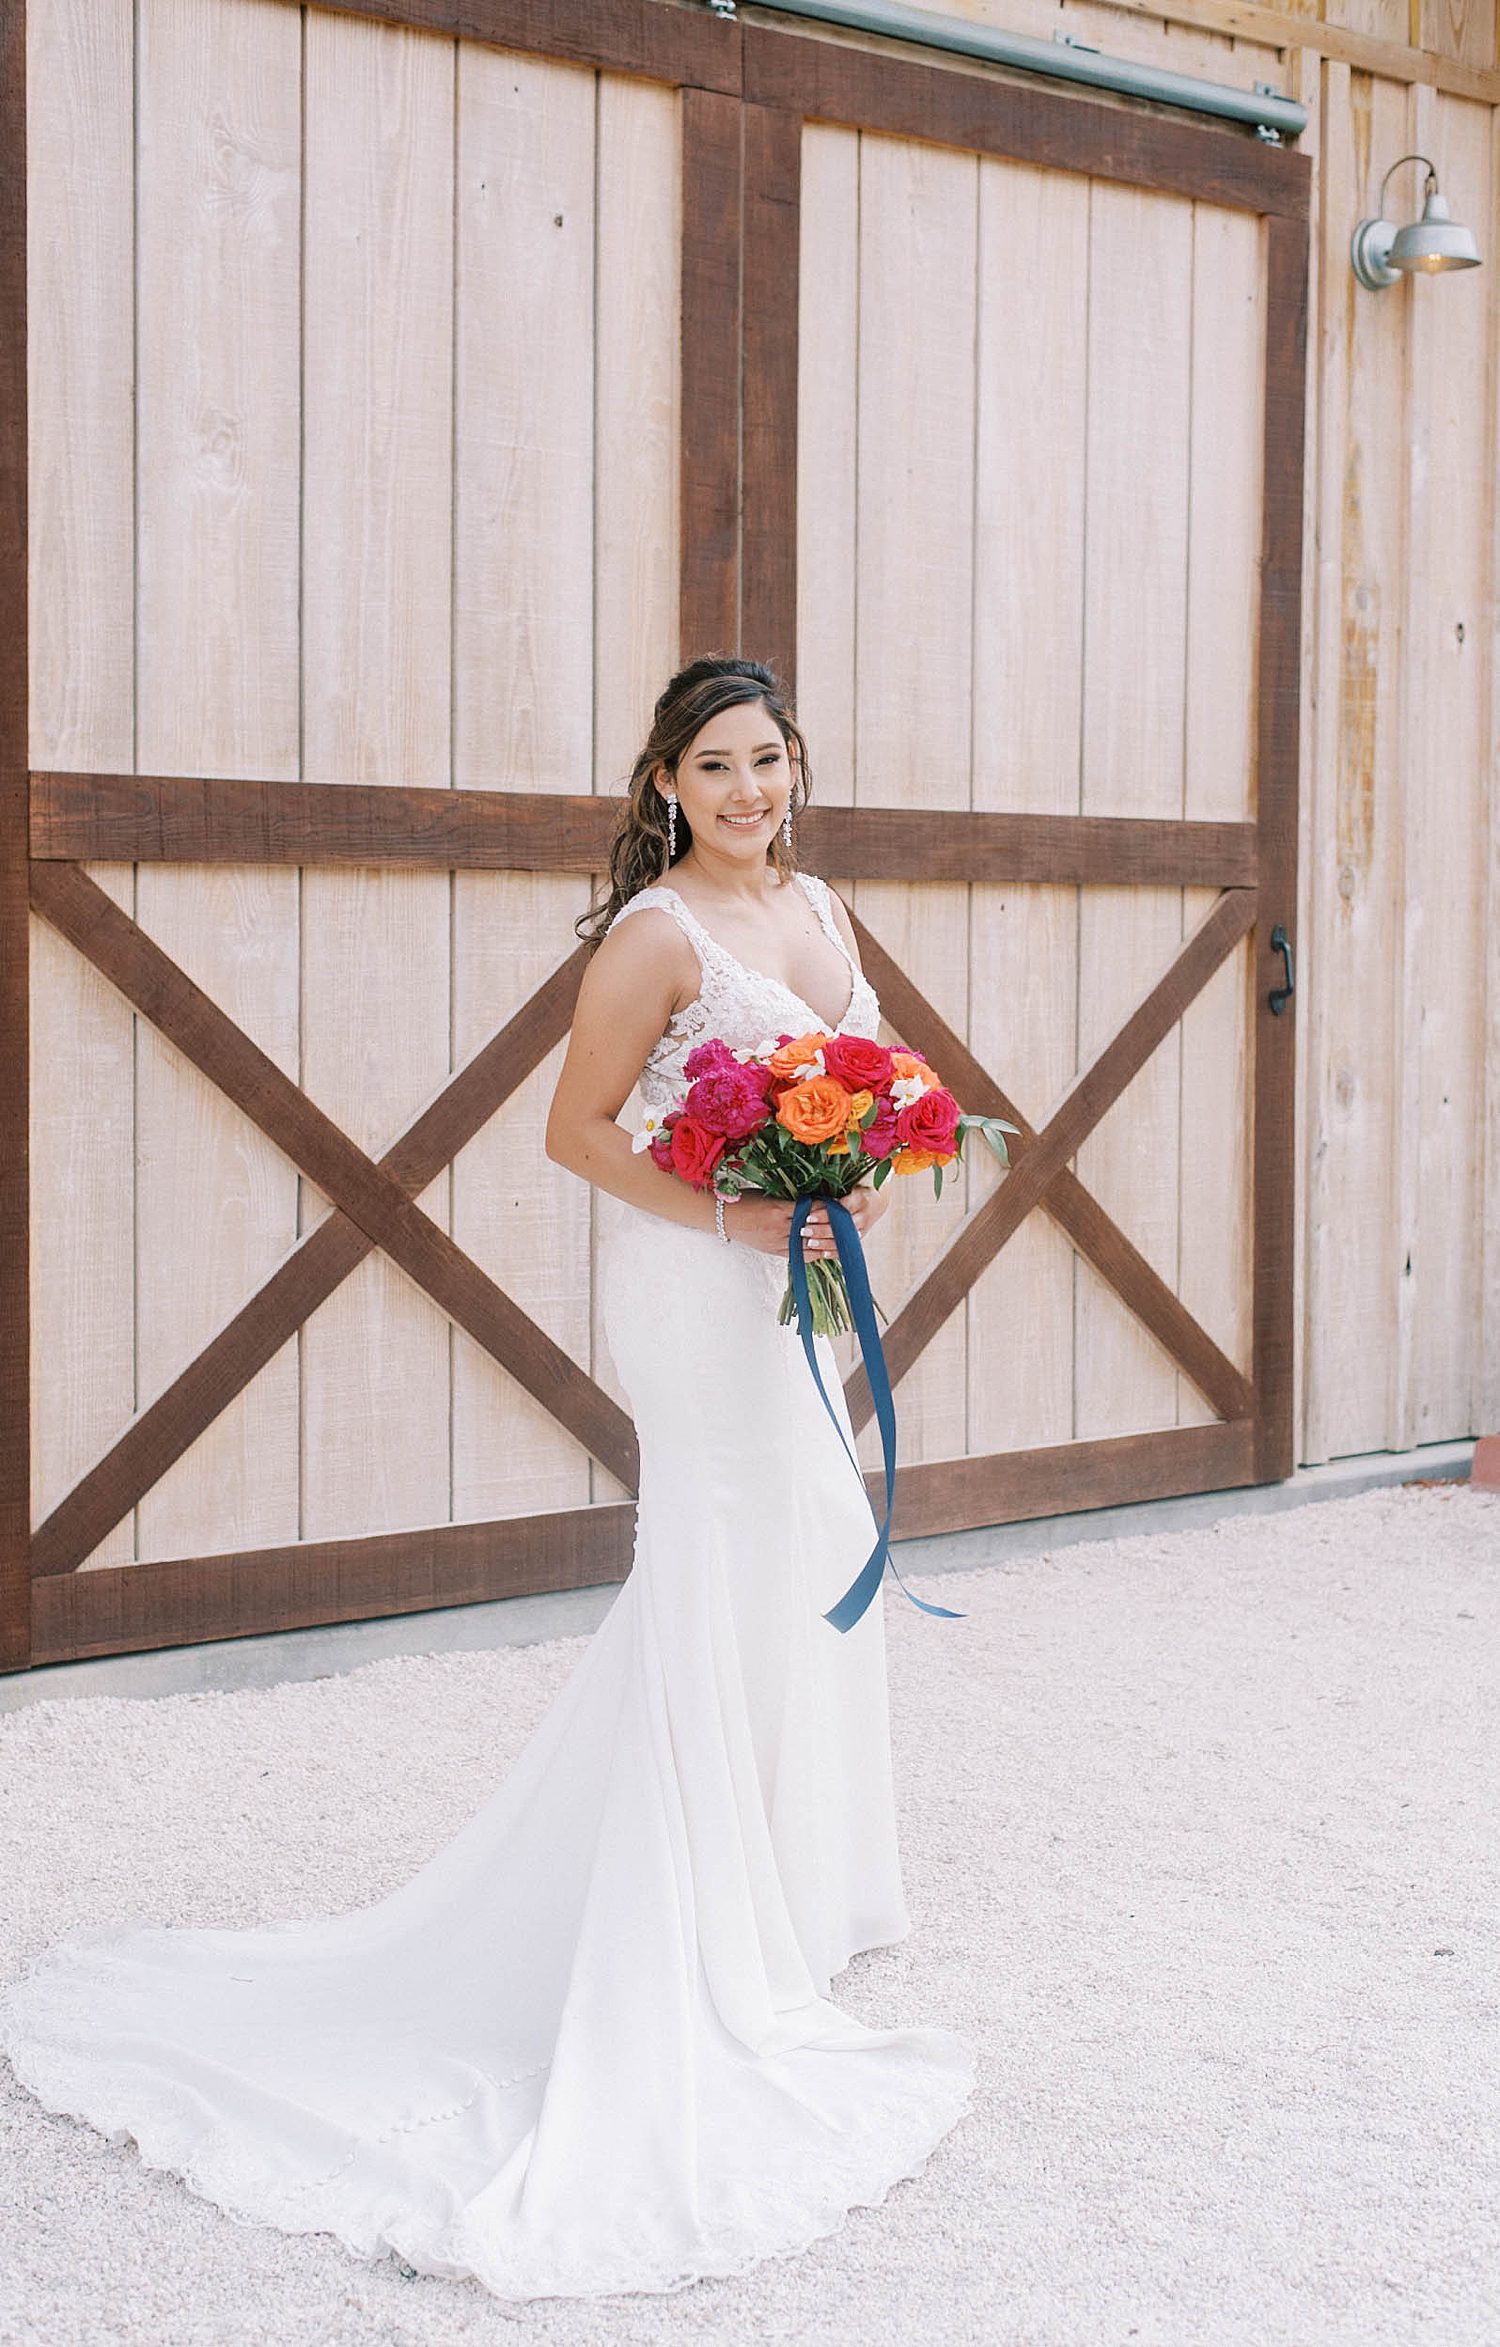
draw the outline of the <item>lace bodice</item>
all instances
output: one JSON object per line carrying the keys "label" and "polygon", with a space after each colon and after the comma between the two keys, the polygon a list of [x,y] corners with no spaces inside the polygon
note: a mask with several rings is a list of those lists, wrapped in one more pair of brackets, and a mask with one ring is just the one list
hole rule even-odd
{"label": "lace bodice", "polygon": [[[699,995],[675,1014],[645,1062],[638,1084],[646,1111],[658,1115],[678,1102],[687,1086],[683,1063],[698,1043],[717,1036],[733,1049],[749,1049],[782,1033],[826,1027],[827,1022],[785,983],[746,965],[709,934],[674,888],[664,883],[646,886],[623,905],[611,925],[639,910],[654,908],[668,912],[691,939],[699,961],[701,976]],[[880,1014],[874,988],[856,967],[830,910],[828,885],[816,875],[796,873],[823,929],[847,964],[853,981],[850,1000],[834,1031],[875,1036]]]}

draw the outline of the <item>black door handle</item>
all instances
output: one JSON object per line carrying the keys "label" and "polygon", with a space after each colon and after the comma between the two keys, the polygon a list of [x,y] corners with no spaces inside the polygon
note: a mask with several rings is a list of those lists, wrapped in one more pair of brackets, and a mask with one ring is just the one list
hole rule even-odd
{"label": "black door handle", "polygon": [[1270,939],[1271,951],[1282,954],[1285,974],[1285,985],[1271,990],[1268,997],[1269,1007],[1274,1014],[1281,1015],[1294,994],[1294,980],[1291,943],[1284,925],[1277,923],[1272,929]]}

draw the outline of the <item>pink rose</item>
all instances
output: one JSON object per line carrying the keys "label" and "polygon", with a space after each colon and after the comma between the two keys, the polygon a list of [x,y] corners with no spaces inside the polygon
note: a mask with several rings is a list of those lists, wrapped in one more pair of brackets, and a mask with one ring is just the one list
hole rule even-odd
{"label": "pink rose", "polygon": [[956,1099],[945,1086],[931,1086],[915,1100],[899,1111],[896,1120],[897,1139],[901,1145],[942,1157],[954,1154],[960,1111]]}
{"label": "pink rose", "polygon": [[707,1131],[733,1142],[747,1137],[767,1122],[769,1111],[766,1096],[767,1072],[745,1066],[730,1059],[727,1064],[700,1075],[691,1086],[686,1099],[686,1113]]}
{"label": "pink rose", "polygon": [[723,1137],[709,1131],[690,1115],[683,1113],[673,1125],[671,1135],[671,1158],[673,1171],[695,1188],[708,1188],[715,1167],[724,1149]]}
{"label": "pink rose", "polygon": [[841,1082],[852,1092],[867,1090],[879,1093],[891,1079],[891,1052],[877,1041],[858,1035],[834,1034],[824,1048],[824,1061],[827,1072]]}

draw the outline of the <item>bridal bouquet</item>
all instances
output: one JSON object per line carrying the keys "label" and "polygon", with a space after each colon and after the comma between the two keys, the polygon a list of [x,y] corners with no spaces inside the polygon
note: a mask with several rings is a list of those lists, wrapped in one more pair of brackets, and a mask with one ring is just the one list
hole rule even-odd
{"label": "bridal bouquet", "polygon": [[[751,1190],[785,1199],[845,1197],[858,1184],[932,1170],[935,1195],[940,1196],[944,1170],[960,1158],[967,1132],[979,1130],[1005,1164],[1008,1160],[1003,1134],[1019,1129],[1000,1118],[965,1114],[933,1068],[917,1053],[854,1034],[817,1031],[765,1040],[752,1051],[734,1050],[717,1038],[698,1045],[684,1063],[689,1087],[681,1102],[660,1116],[648,1116],[633,1145],[690,1185],[731,1199]],[[842,1262],[817,1257],[806,1264],[815,1333],[830,1335],[853,1325]],[[790,1279],[778,1316],[784,1325],[795,1315]]]}

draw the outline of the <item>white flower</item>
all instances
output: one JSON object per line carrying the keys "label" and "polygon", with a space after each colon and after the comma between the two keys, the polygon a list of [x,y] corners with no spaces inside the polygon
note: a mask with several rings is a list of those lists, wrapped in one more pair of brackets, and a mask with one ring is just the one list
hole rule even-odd
{"label": "white flower", "polygon": [[921,1097],[926,1087],[918,1076],[894,1078],[890,1088],[891,1096],[899,1108],[908,1105]]}
{"label": "white flower", "polygon": [[820,1048],[809,1062],[799,1065],[795,1072],[798,1080],[805,1080],[817,1076],[827,1075],[823,1049]]}
{"label": "white flower", "polygon": [[631,1145],[634,1153],[642,1153],[650,1147],[653,1141],[664,1128],[664,1120],[648,1112],[645,1117],[641,1129],[633,1134]]}
{"label": "white flower", "polygon": [[753,1052],[745,1056],[758,1060],[769,1060],[780,1046],[775,1038],[765,1038],[755,1047]]}

